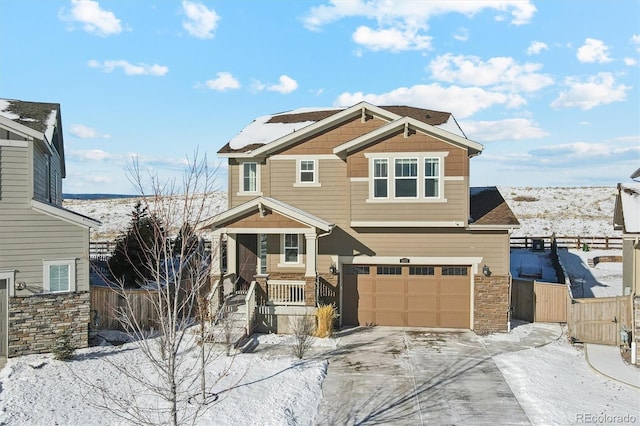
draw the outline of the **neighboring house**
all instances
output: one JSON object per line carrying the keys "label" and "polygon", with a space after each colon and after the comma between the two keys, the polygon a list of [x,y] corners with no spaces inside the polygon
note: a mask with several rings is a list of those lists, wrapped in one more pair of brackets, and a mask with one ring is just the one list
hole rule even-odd
{"label": "neighboring house", "polygon": [[228,290],[230,282],[243,289],[256,280],[264,305],[258,307],[259,328],[277,332],[286,329],[280,317],[313,311],[318,304],[337,303],[341,325],[378,325],[467,328],[481,332],[508,331],[510,319],[510,232],[520,224],[495,187],[469,188],[469,160],[482,152],[482,145],[466,138],[451,113],[404,106],[377,106],[363,102],[348,108],[304,109],[257,118],[217,153],[228,160],[228,210],[200,224],[200,229],[208,230],[216,248],[220,240],[227,240],[226,272],[215,271]]}
{"label": "neighboring house", "polygon": [[[615,230],[621,230],[623,241],[623,295],[631,295],[632,324],[635,326],[632,332],[636,345],[640,345],[640,298],[637,293],[640,286],[640,183],[619,183],[617,187],[618,191],[616,198],[613,224]],[[633,174],[632,178],[640,176],[640,169]],[[640,355],[636,361],[640,362]]]}
{"label": "neighboring house", "polygon": [[98,226],[99,222],[62,208],[62,180],[65,176],[64,145],[59,104],[28,102],[2,99],[0,103],[0,242],[0,355],[9,357],[27,354],[49,352],[58,334],[64,330],[72,332],[72,343],[77,347],[86,347],[88,342],[88,328],[90,312],[89,281],[89,228]]}

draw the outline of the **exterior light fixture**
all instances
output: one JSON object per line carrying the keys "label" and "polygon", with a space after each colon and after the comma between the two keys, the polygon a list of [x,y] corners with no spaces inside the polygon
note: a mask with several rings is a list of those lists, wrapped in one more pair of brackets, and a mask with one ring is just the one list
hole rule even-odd
{"label": "exterior light fixture", "polygon": [[485,264],[482,269],[483,274],[488,277],[491,276],[491,272],[492,273],[489,267]]}

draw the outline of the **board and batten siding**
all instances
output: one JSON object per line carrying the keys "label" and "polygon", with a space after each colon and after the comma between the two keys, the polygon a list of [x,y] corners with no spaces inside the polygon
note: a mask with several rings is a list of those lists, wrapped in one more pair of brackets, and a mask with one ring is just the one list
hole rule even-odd
{"label": "board and batten siding", "polygon": [[[51,155],[40,145],[47,142],[35,142],[33,150],[33,159],[34,177],[33,182],[34,186],[33,191],[35,199],[40,201],[57,205],[61,205],[62,201],[61,186],[61,171],[60,158],[54,147],[51,147],[54,155]],[[49,167],[47,167],[47,157],[49,160]]]}
{"label": "board and batten siding", "polygon": [[[466,223],[468,219],[467,215],[468,207],[467,201],[468,197],[467,180],[444,180],[444,197],[446,201],[405,200],[399,199],[381,202],[375,201],[366,201],[369,199],[370,185],[369,181],[350,181],[351,193],[351,221],[357,222],[366,221],[373,222],[396,221],[432,221],[449,222],[453,221]],[[393,184],[392,178],[389,183]]]}

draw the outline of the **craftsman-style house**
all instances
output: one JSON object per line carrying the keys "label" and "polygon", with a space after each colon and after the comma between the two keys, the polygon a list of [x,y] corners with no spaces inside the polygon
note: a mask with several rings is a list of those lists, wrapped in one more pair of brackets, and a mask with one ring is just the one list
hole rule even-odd
{"label": "craftsman-style house", "polygon": [[0,357],[49,352],[60,332],[71,332],[74,347],[86,347],[88,343],[88,329],[90,313],[89,280],[89,229],[98,226],[99,222],[62,208],[62,180],[65,176],[64,145],[59,104],[0,100],[0,242]]}
{"label": "craftsman-style house", "polygon": [[283,317],[312,313],[319,304],[334,303],[338,306],[341,325],[377,325],[466,328],[483,332],[508,331],[510,320],[510,267],[509,234],[519,223],[495,187],[469,188],[470,160],[482,152],[482,145],[467,138],[451,114],[406,106],[377,106],[363,102],[347,108],[303,109],[256,118],[217,153],[228,160],[228,210],[200,224],[215,242],[226,241],[226,261],[214,267],[213,286],[224,287],[225,296],[235,291],[257,291],[257,330],[285,331]]}

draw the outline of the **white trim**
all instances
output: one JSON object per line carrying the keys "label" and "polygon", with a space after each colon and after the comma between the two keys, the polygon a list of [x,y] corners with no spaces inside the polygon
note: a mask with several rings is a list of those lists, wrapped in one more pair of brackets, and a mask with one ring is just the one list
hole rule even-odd
{"label": "white trim", "polygon": [[323,186],[319,183],[299,183],[297,182],[292,185],[294,187],[320,187]]}
{"label": "white trim", "polygon": [[412,227],[421,228],[450,227],[461,228],[465,226],[465,222],[455,221],[350,221],[350,227]]}
{"label": "white trim", "polygon": [[[471,266],[472,272],[471,277],[478,274],[478,266],[482,263],[483,257],[435,257],[403,256],[373,256],[358,255],[354,256],[338,256],[338,264],[341,266],[345,264],[368,265],[392,265],[415,266],[429,265],[438,266],[442,265],[451,266]],[[405,259],[409,259],[409,263],[401,263],[400,258]]]}
{"label": "white trim", "polygon": [[10,147],[27,148],[29,143],[29,141],[14,140],[10,140],[0,139],[0,147]]}
{"label": "white trim", "polygon": [[0,115],[0,125],[8,127],[13,130],[12,132],[17,134],[23,137],[30,138],[38,139],[44,141],[45,137],[43,133],[39,132],[17,122]]}
{"label": "white trim", "polygon": [[443,180],[448,181],[463,181],[465,178],[465,176],[445,176],[444,175]]}
{"label": "white trim", "polygon": [[212,235],[231,234],[257,234],[255,233],[270,234],[294,233],[296,234],[300,233],[315,232],[315,228],[220,228],[213,231]]}
{"label": "white trim", "polygon": [[[297,267],[305,265],[302,261],[302,249],[301,240],[303,237],[300,233],[294,232],[287,232],[282,234],[280,240],[281,244],[280,263],[277,265],[280,267]],[[286,235],[297,235],[297,260],[294,262],[286,261],[286,253],[285,239]],[[293,249],[293,246],[289,247]]]}
{"label": "white trim", "polygon": [[350,182],[369,182],[369,178],[367,177],[351,177],[350,180]]}
{"label": "white trim", "polygon": [[35,200],[31,200],[31,207],[37,211],[59,219],[61,219],[70,223],[88,228],[98,228],[102,223],[98,221],[76,213],[66,209]]}
{"label": "white trim", "polygon": [[273,161],[282,160],[295,160],[304,159],[325,160],[338,160],[342,161],[338,155],[332,154],[297,154],[293,155],[289,154],[277,154],[268,158]]}
{"label": "white trim", "polygon": [[364,153],[365,158],[393,158],[397,157],[401,158],[416,157],[424,157],[428,158],[447,157],[449,153],[448,151],[424,151],[420,152],[386,152],[368,153]]}
{"label": "white trim", "polygon": [[478,151],[478,153],[482,152],[483,146],[478,143],[442,129],[409,117],[401,117],[377,129],[338,146],[333,149],[334,154],[348,153],[384,137],[390,135],[400,129],[404,130],[407,123],[411,128],[427,135],[433,136],[447,143],[472,150]]}
{"label": "white trim", "polygon": [[[43,293],[71,293],[75,292],[77,287],[76,278],[76,258],[69,258],[65,259],[43,260]],[[60,265],[68,266],[68,274],[69,284],[68,289],[60,291],[50,291],[50,266],[55,266]]]}
{"label": "white trim", "polygon": [[[293,186],[296,187],[320,187],[321,185],[319,182],[319,160],[312,158],[301,158],[296,161],[296,181]],[[313,181],[301,181],[301,174],[303,173],[302,166],[302,161],[307,162],[311,162],[313,165],[313,171],[305,170],[306,173],[313,172]]]}
{"label": "white trim", "polygon": [[[261,177],[260,179],[261,171],[261,166],[259,162],[255,161],[239,161],[239,183],[237,195],[240,196],[257,196],[262,195],[261,188]],[[255,191],[244,191],[244,173],[245,165],[250,164],[256,164]]]}
{"label": "white trim", "polygon": [[[3,271],[0,271],[0,279],[6,279],[10,282],[8,282],[7,291],[8,298],[16,296],[15,295],[15,282],[16,270],[7,270]],[[4,307],[7,308],[9,307]]]}

